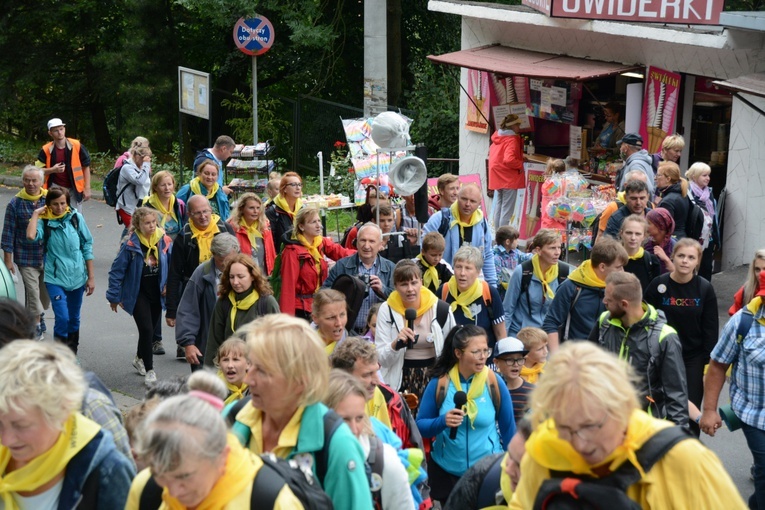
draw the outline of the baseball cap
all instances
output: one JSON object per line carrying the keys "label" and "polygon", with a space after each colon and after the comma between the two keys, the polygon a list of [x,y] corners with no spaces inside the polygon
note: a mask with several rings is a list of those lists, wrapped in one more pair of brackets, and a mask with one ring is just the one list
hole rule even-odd
{"label": "baseball cap", "polygon": [[508,337],[502,339],[497,342],[496,347],[497,351],[495,357],[499,357],[508,354],[520,354],[524,356],[528,354],[529,351],[525,349],[524,345],[519,339],[512,337]]}
{"label": "baseball cap", "polygon": [[65,123],[59,118],[53,118],[49,120],[47,124],[48,130],[50,130],[54,127],[63,126],[65,126]]}
{"label": "baseball cap", "polygon": [[620,145],[624,143],[642,148],[643,143],[643,139],[639,134],[635,133],[630,133],[625,135],[622,139],[617,141],[615,144]]}

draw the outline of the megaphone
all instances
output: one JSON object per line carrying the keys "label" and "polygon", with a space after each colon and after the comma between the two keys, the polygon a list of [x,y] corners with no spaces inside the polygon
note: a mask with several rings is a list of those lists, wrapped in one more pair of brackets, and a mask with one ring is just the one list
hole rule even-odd
{"label": "megaphone", "polygon": [[391,164],[388,174],[388,178],[396,193],[401,196],[406,196],[413,195],[427,182],[427,171],[425,162],[419,157],[410,155],[402,158]]}

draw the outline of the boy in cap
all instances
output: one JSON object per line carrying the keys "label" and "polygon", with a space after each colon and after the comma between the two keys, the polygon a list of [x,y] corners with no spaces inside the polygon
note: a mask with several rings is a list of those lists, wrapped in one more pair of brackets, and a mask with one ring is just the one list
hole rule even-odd
{"label": "boy in cap", "polygon": [[512,398],[515,419],[517,423],[522,419],[527,410],[527,405],[530,393],[535,386],[520,377],[521,370],[525,363],[526,357],[529,352],[524,345],[519,339],[512,337],[507,337],[498,341],[496,345],[497,352],[495,358],[495,365],[499,367],[500,373],[507,386]]}

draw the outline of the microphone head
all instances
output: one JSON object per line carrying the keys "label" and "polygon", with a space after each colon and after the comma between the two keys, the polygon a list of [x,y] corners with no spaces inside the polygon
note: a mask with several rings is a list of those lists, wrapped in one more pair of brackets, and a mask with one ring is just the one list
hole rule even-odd
{"label": "microphone head", "polygon": [[416,310],[411,308],[407,308],[405,311],[405,319],[408,321],[412,321],[416,320],[417,317]]}
{"label": "microphone head", "polygon": [[460,408],[466,404],[467,402],[467,394],[463,391],[459,391],[454,394],[454,402],[455,408]]}

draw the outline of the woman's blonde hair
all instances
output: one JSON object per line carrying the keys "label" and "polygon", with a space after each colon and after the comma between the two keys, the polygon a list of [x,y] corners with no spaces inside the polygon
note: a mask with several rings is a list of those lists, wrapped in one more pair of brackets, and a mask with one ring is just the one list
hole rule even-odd
{"label": "woman's blonde hair", "polygon": [[707,164],[703,162],[696,162],[686,171],[685,176],[688,180],[695,182],[698,178],[706,174],[711,174],[711,167]]}
{"label": "woman's blonde hair", "polygon": [[154,194],[158,193],[158,188],[161,183],[166,177],[170,177],[173,183],[173,186],[175,190],[176,181],[174,176],[171,172],[164,170],[154,173],[151,179],[151,193]]}
{"label": "woman's blonde hair", "polygon": [[307,406],[321,401],[325,395],[329,376],[329,364],[323,341],[307,321],[284,314],[271,314],[260,318],[238,329],[236,335],[247,342],[250,363],[259,365],[266,373],[282,375],[287,381],[287,385],[284,389],[284,395],[293,395],[299,392],[298,405]]}
{"label": "woman's blonde hair", "polygon": [[257,194],[250,192],[246,192],[239,197],[231,211],[229,222],[234,225],[238,225],[244,214],[244,210],[249,201],[255,201],[261,205],[261,213],[259,219],[259,230],[263,232],[263,225],[267,220],[262,207],[263,201]]}
{"label": "woman's blonde hair", "polygon": [[674,259],[679,250],[685,248],[692,248],[696,250],[698,255],[697,265],[694,271],[697,271],[701,263],[702,258],[703,254],[703,249],[700,243],[694,239],[688,238],[683,238],[678,240],[673,249],[670,257],[674,262]]}
{"label": "woman's blonde hair", "polygon": [[[326,406],[334,410],[348,397],[354,395],[361,397],[366,402],[368,396],[365,388],[361,381],[351,374],[343,370],[335,368],[330,371],[329,381],[327,391],[323,401]],[[363,427],[363,434],[372,434],[373,430],[370,420],[366,417]]]}
{"label": "woman's blonde hair", "polygon": [[[620,237],[621,237],[625,229],[628,222],[638,223],[642,225],[644,230],[644,235],[646,234],[648,226],[648,222],[644,216],[639,214],[632,214],[625,218],[620,228],[619,233]],[[621,242],[624,242],[623,238]]]}
{"label": "woman's blonde hair", "polygon": [[298,234],[302,234],[302,232],[298,227],[303,225],[314,218],[319,216],[319,209],[315,207],[304,207],[295,214],[293,229],[292,234],[292,238],[295,239]]}
{"label": "woman's blonde hair", "polygon": [[688,187],[688,181],[680,175],[680,171],[679,167],[676,163],[669,161],[664,161],[659,164],[657,172],[663,170],[670,184],[681,183],[681,193],[683,197],[687,197]]}
{"label": "woman's blonde hair", "polygon": [[148,157],[152,156],[152,152],[148,145],[145,146],[142,145],[132,146],[130,147],[129,152],[131,159],[133,159],[137,156]]}
{"label": "woman's blonde hair", "polygon": [[755,262],[758,260],[765,260],[765,249],[758,249],[756,252],[747,272],[747,278],[744,284],[743,301],[744,305],[748,304],[754,297],[755,293],[759,290],[759,277],[755,270]]}
{"label": "woman's blonde hair", "polygon": [[214,361],[214,366],[219,367],[221,358],[225,357],[232,354],[239,354],[246,359],[247,353],[247,346],[245,341],[240,338],[234,336],[229,338],[222,343],[218,349]]}
{"label": "woman's blonde hair", "polygon": [[132,140],[130,148],[139,147],[149,147],[150,145],[149,140],[146,138],[142,136],[137,136]]}
{"label": "woman's blonde hair", "polygon": [[36,407],[41,411],[47,424],[53,428],[61,430],[66,419],[74,412],[80,409],[87,386],[82,370],[77,366],[75,356],[69,348],[60,343],[40,342],[29,340],[14,340],[0,349],[0,389],[0,414],[12,412],[23,413]]}
{"label": "woman's blonde hair", "polygon": [[131,224],[129,230],[130,233],[134,232],[139,230],[141,223],[145,218],[153,216],[159,221],[159,216],[156,210],[149,207],[139,207],[134,210],[131,219]]}
{"label": "woman's blonde hair", "polygon": [[[639,380],[631,366],[593,343],[587,342],[565,342],[545,365],[545,372],[530,397],[531,421],[535,428],[548,419],[563,415],[582,414],[581,406],[585,403],[598,414],[604,411],[612,418],[625,425],[633,411],[639,408],[639,400],[634,386]],[[594,420],[601,420],[601,415],[585,417]]]}
{"label": "woman's blonde hair", "polygon": [[203,169],[207,166],[212,166],[215,168],[216,172],[220,173],[220,168],[216,162],[210,159],[204,159],[197,165],[196,170],[196,175],[199,176],[201,175]]}
{"label": "woman's blonde hair", "polygon": [[685,142],[684,138],[680,135],[676,133],[672,135],[667,136],[663,141],[661,147],[663,150],[672,149],[677,149],[682,150],[685,146]]}
{"label": "woman's blonde hair", "polygon": [[314,294],[312,304],[312,314],[315,316],[319,315],[324,307],[328,305],[341,302],[343,303],[347,303],[345,295],[340,291],[332,289],[327,289],[321,288]]}

